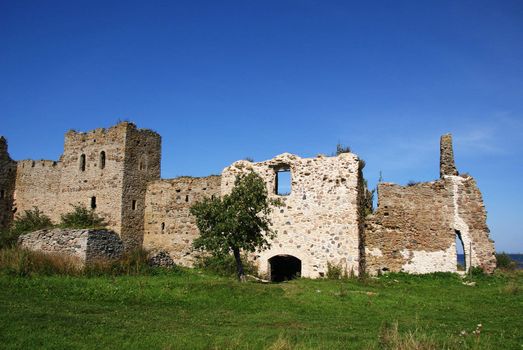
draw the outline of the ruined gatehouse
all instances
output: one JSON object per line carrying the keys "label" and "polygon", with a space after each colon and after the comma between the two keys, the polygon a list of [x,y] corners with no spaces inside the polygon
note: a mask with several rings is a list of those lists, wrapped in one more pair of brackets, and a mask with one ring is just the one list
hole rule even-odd
{"label": "ruined gatehouse", "polygon": [[[216,197],[230,192],[237,174],[253,170],[264,179],[269,195],[282,200],[283,206],[274,209],[271,219],[277,234],[268,250],[250,256],[261,274],[277,279],[293,275],[315,278],[325,276],[329,265],[338,266],[352,274],[404,271],[411,273],[426,273],[438,271],[456,272],[456,241],[463,245],[467,269],[476,265],[491,273],[495,267],[494,246],[490,239],[482,197],[474,179],[468,175],[459,175],[454,162],[451,135],[444,135],[441,140],[440,178],[434,181],[403,186],[387,183],[378,183],[378,208],[370,215],[366,215],[363,205],[367,192],[362,171],[364,164],[357,155],[349,152],[330,157],[321,155],[314,158],[304,158],[286,153],[264,162],[238,161],[226,167],[219,176],[160,179],[161,137],[156,132],[137,128],[133,123],[124,122],[107,129],[98,129],[88,132],[69,131],[65,136],[64,152],[58,161],[40,160],[15,161],[10,158],[5,138],[0,138],[0,227],[7,227],[17,214],[36,206],[55,222],[75,204],[81,203],[94,210],[108,222],[110,228],[119,234],[127,250],[142,246],[153,254],[161,252],[168,255],[177,264],[192,266],[197,255],[191,244],[199,233],[189,209],[196,202],[206,197]],[[289,187],[282,194],[279,184],[285,176],[289,179]]]}

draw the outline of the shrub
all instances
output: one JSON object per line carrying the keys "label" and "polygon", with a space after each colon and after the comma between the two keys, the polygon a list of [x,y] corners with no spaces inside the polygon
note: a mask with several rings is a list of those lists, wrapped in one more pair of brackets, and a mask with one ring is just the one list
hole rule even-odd
{"label": "shrub", "polygon": [[39,230],[53,227],[51,219],[40,211],[36,206],[32,209],[28,210],[17,216],[9,229],[3,230],[0,234],[0,248],[7,248],[16,245],[19,236],[25,233]]}
{"label": "shrub", "polygon": [[[326,277],[329,279],[341,279],[344,275],[344,270],[341,265],[337,265],[329,262],[327,262],[327,270]],[[346,276],[346,272],[345,270],[345,274]]]}
{"label": "shrub", "polygon": [[[222,276],[231,277],[237,274],[237,269],[235,260],[234,255],[228,254],[226,255],[203,255],[198,257],[195,263],[195,267],[211,273],[216,274]],[[244,269],[245,274],[256,275],[257,273],[257,268],[249,261],[243,256],[241,257]]]}
{"label": "shrub", "polygon": [[84,205],[78,204],[73,206],[73,211],[65,214],[61,214],[61,222],[59,226],[63,228],[83,229],[86,228],[96,228],[98,229],[105,228],[106,224],[103,218],[102,218],[95,213],[93,209],[87,209]]}
{"label": "shrub", "polygon": [[351,152],[351,148],[349,146],[345,146],[340,143],[339,142],[336,146],[336,156],[341,154],[344,153],[349,153]]}
{"label": "shrub", "polygon": [[53,225],[51,219],[42,212],[36,207],[32,208],[34,209],[24,211],[24,213],[18,216],[14,221],[11,228],[11,231],[21,234],[38,230],[52,227]]}
{"label": "shrub", "polygon": [[485,274],[483,268],[478,266],[474,266],[470,268],[470,272],[469,272],[472,276],[477,277],[481,277],[485,276]]}
{"label": "shrub", "polygon": [[495,254],[496,258],[496,266],[498,269],[514,271],[517,267],[517,262],[512,259],[507,253],[503,252]]}

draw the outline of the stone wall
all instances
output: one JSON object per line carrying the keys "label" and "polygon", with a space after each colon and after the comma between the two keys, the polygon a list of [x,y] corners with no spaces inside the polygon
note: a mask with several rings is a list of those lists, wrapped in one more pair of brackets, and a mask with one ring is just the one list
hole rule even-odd
{"label": "stone wall", "polygon": [[36,161],[30,160],[25,160],[17,162],[15,193],[14,194],[14,207],[17,214],[22,214],[25,210],[30,210],[36,207],[49,217],[55,222],[59,221],[61,210],[58,198],[61,173],[61,163],[49,160],[40,160]]}
{"label": "stone wall", "polygon": [[411,186],[403,186],[387,183],[380,183],[378,187],[378,207],[375,213],[367,218],[365,232],[367,273],[376,274],[379,270],[383,271],[427,273],[437,271],[456,271],[456,261],[455,233],[453,227],[453,219],[454,213],[452,192],[445,180],[439,180],[433,182],[416,184]]}
{"label": "stone wall", "polygon": [[[272,198],[279,198],[285,203],[282,207],[274,209],[271,215],[273,227],[277,232],[277,236],[271,243],[271,249],[256,254],[255,261],[258,265],[260,273],[266,275],[270,273],[269,259],[278,255],[291,255],[301,260],[302,276],[315,278],[326,275],[328,262],[342,267],[357,274],[359,270],[359,251],[358,208],[358,178],[359,158],[351,153],[344,153],[334,157],[319,156],[315,158],[301,158],[295,155],[284,153],[268,161],[255,163],[243,160],[239,161],[224,169],[221,181],[222,194],[229,193],[232,189],[237,175],[252,170],[261,176],[266,183],[268,192]],[[285,196],[276,195],[276,172],[282,169],[289,169],[291,174],[291,193]]]}
{"label": "stone wall", "polygon": [[489,234],[490,231],[486,223],[486,212],[481,193],[474,179],[470,176],[466,175],[449,177],[452,183],[454,195],[454,227],[460,234],[463,240],[464,250],[467,265],[481,267],[485,272],[490,273],[494,271],[496,264],[494,241],[490,239]]}
{"label": "stone wall", "polygon": [[[14,210],[20,213],[36,206],[56,223],[60,220],[60,215],[72,211],[74,205],[80,204],[93,209],[106,220],[109,228],[119,233],[130,250],[141,246],[143,238],[145,195],[147,183],[160,178],[161,137],[151,130],[137,129],[133,123],[123,122],[107,129],[101,128],[86,132],[68,131],[65,136],[64,152],[59,161],[39,161],[27,160],[16,162],[10,160],[4,138],[0,142],[0,190],[5,189],[6,202],[0,199],[2,221],[9,222],[9,214]],[[15,185],[8,184],[15,178]],[[14,193],[10,192],[9,188],[15,188]],[[16,163],[16,171],[11,170]],[[7,208],[11,204],[13,210]]]}
{"label": "stone wall", "polygon": [[0,229],[7,228],[11,223],[13,219],[13,208],[16,174],[16,162],[10,158],[8,151],[7,142],[4,137],[0,137]]}
{"label": "stone wall", "polygon": [[123,181],[122,206],[122,225],[120,233],[127,247],[131,249],[141,247],[143,242],[144,228],[145,201],[147,186],[149,182],[160,179],[161,149],[161,137],[156,133],[152,131],[143,129],[138,129],[132,124],[128,124],[126,133]]}
{"label": "stone wall", "polygon": [[375,213],[366,219],[365,230],[365,254],[367,271],[373,275],[381,271],[403,271],[413,273],[427,273],[439,271],[457,272],[457,256],[456,241],[463,246],[466,268],[480,267],[487,273],[492,273],[496,265],[494,243],[489,237],[489,230],[486,223],[486,212],[481,194],[474,179],[467,175],[459,176],[454,161],[451,134],[441,136],[440,179],[432,182],[415,184],[411,186],[401,186],[382,182],[378,187],[378,207]]}
{"label": "stone wall", "polygon": [[[111,229],[121,233],[122,209],[122,198],[124,177],[125,143],[128,123],[122,123],[107,129],[101,128],[86,132],[69,131],[65,136],[64,152],[61,159],[63,165],[61,175],[59,199],[57,210],[62,213],[71,211],[73,205],[80,203],[91,209],[93,203],[97,214],[104,218]],[[103,154],[105,154],[105,164],[102,165]]]}
{"label": "stone wall", "polygon": [[54,229],[50,230],[42,230],[23,235],[19,237],[19,243],[22,248],[52,254],[57,254],[69,256],[78,259],[79,264],[83,265],[102,260],[119,259],[122,255],[124,250],[122,241],[117,234],[111,231],[86,229],[75,230],[71,229]]}
{"label": "stone wall", "polygon": [[192,246],[192,241],[200,235],[195,223],[195,219],[190,213],[189,209],[196,202],[200,201],[206,197],[220,196],[221,176],[210,176],[205,178],[183,177],[167,180],[152,181],[147,187],[143,246],[153,254],[162,251],[168,252],[176,264],[187,266],[193,265],[195,255]]}

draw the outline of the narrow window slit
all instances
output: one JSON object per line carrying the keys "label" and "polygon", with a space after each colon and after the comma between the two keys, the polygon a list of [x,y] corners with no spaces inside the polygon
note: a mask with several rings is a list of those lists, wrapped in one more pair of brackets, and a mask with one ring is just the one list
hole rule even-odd
{"label": "narrow window slit", "polygon": [[102,151],[100,154],[100,161],[99,159],[100,165],[100,169],[104,169],[105,168],[106,160],[106,155],[105,151]]}
{"label": "narrow window slit", "polygon": [[81,171],[85,171],[86,165],[86,158],[85,154],[82,154],[80,157],[80,164],[79,166]]}

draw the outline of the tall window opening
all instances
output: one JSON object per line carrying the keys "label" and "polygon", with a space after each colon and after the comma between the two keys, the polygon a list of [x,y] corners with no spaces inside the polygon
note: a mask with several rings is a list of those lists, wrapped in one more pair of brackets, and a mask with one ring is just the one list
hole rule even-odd
{"label": "tall window opening", "polygon": [[147,163],[148,163],[147,157],[146,155],[142,155],[139,162],[139,170],[146,170],[148,165]]}
{"label": "tall window opening", "polygon": [[189,195],[186,195],[185,198],[185,202],[189,202]]}
{"label": "tall window opening", "polygon": [[81,171],[85,171],[86,165],[86,158],[85,154],[82,154],[80,157],[80,162],[79,166]]}
{"label": "tall window opening", "polygon": [[163,221],[161,224],[161,232],[164,233],[165,228],[165,224]]}
{"label": "tall window opening", "polygon": [[105,151],[101,151],[100,155],[100,159],[99,161],[100,165],[100,169],[104,169],[105,168],[106,160],[106,155]]}
{"label": "tall window opening", "polygon": [[275,185],[275,192],[277,195],[284,196],[289,195],[291,192],[291,173],[290,168],[286,167],[285,168],[281,168],[276,170]]}
{"label": "tall window opening", "polygon": [[459,230],[455,230],[456,235],[455,236],[455,241],[457,257],[457,261],[456,262],[458,271],[466,271],[467,267],[466,255],[465,254],[464,245],[461,234]]}
{"label": "tall window opening", "polygon": [[131,205],[132,209],[132,210],[136,210],[136,206],[137,202],[136,200],[132,200],[132,207]]}
{"label": "tall window opening", "polygon": [[0,190],[0,199],[3,199],[5,196],[5,190],[1,189],[3,190]]}
{"label": "tall window opening", "polygon": [[91,203],[90,205],[91,209],[94,209],[92,210],[96,209],[97,206],[96,201],[96,197],[94,196],[92,197],[91,198]]}

